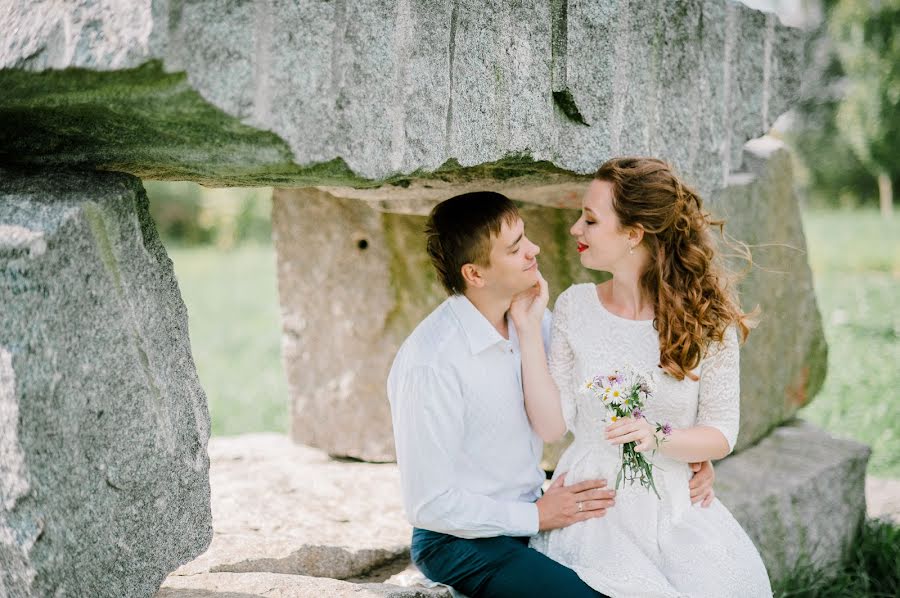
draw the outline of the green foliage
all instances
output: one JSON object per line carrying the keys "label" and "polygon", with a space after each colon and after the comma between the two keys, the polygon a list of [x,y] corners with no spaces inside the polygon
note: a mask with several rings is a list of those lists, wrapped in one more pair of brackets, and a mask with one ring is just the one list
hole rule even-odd
{"label": "green foliage", "polygon": [[167,247],[188,312],[192,351],[200,381],[207,394],[214,436],[266,431],[287,432],[289,425],[287,386],[281,359],[281,330],[277,289],[274,247],[269,244],[248,243],[226,251],[210,247]]}
{"label": "green foliage", "polygon": [[187,182],[166,182],[144,181],[150,203],[150,212],[162,237],[168,241],[186,245],[199,244],[213,244],[224,249],[246,241],[267,242],[271,236],[271,188],[249,188],[211,189]]}
{"label": "green foliage", "polygon": [[900,0],[825,0],[826,20],[807,48],[807,60],[810,65],[806,94],[799,104],[802,125],[788,138],[805,167],[808,187],[814,203],[849,206],[876,203],[878,194],[876,177],[883,172],[896,182],[900,180],[900,162],[896,158],[900,145],[900,38],[895,33],[900,17]]}
{"label": "green foliage", "polygon": [[893,598],[900,595],[900,526],[887,520],[869,519],[863,525],[859,536],[853,544],[845,561],[837,572],[819,570],[804,559],[796,565],[788,576],[774,585],[774,595],[778,598]]}
{"label": "green foliage", "polygon": [[838,0],[829,3],[829,28],[839,58],[847,74],[845,95],[836,114],[836,126],[857,157],[874,174],[884,171],[896,176],[900,173],[896,153],[900,146],[900,38],[894,34],[900,19],[900,0],[883,0],[864,2],[857,0]]}

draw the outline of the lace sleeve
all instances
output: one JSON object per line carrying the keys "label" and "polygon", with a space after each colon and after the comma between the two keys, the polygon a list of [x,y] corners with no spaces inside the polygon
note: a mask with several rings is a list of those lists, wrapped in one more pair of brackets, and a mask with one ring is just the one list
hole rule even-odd
{"label": "lace sleeve", "polygon": [[702,362],[700,375],[697,424],[717,428],[725,437],[729,446],[729,452],[733,450],[738,434],[740,410],[740,391],[739,348],[736,330],[731,326],[725,333],[722,342],[711,345],[709,352]]}
{"label": "lace sleeve", "polygon": [[552,377],[559,391],[562,413],[568,430],[572,431],[576,414],[575,389],[574,385],[578,382],[573,380],[574,356],[569,340],[568,322],[570,315],[569,305],[571,298],[571,293],[564,293],[558,297],[554,310],[550,339],[549,368]]}

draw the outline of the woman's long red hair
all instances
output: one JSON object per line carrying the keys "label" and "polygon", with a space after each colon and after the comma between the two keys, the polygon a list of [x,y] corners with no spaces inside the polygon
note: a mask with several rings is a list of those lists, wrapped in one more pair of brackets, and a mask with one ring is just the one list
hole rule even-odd
{"label": "woman's long red hair", "polygon": [[[641,243],[648,251],[650,259],[640,278],[641,288],[654,305],[654,325],[659,334],[660,366],[678,380],[698,377],[691,371],[699,365],[711,342],[721,342],[728,327],[735,324],[742,341],[746,338],[752,325],[749,315],[741,310],[733,287],[734,277],[721,262],[710,230],[716,226],[722,234],[725,221],[715,220],[703,209],[701,197],[677,177],[668,164],[658,159],[626,157],[608,160],[593,177],[613,184],[613,206],[622,227],[641,227],[644,233]],[[749,261],[749,253],[744,246],[743,252]]]}

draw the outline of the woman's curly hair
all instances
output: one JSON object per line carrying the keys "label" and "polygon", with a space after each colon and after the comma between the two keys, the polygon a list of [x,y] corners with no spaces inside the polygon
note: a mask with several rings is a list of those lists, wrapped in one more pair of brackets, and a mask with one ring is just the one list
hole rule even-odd
{"label": "woman's curly hair", "polygon": [[[640,278],[640,286],[655,308],[654,326],[659,335],[661,367],[678,380],[698,378],[692,371],[698,366],[712,342],[722,342],[727,327],[735,325],[743,342],[752,326],[750,315],[741,310],[734,288],[734,277],[725,267],[716,251],[711,229],[717,227],[724,238],[724,221],[714,219],[703,209],[701,197],[677,177],[667,163],[654,158],[626,157],[611,159],[601,166],[593,177],[613,185],[613,207],[622,227],[641,227],[644,232],[642,242],[649,254],[649,263]],[[749,253],[744,245],[742,252],[749,261]]]}

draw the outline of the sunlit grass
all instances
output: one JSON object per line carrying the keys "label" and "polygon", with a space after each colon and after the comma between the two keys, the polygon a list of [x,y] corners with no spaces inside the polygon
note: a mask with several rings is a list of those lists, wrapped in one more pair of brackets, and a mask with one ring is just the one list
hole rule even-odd
{"label": "sunlit grass", "polygon": [[855,439],[870,445],[873,450],[868,473],[885,477],[900,477],[900,329],[900,220],[885,221],[874,211],[817,211],[805,212],[804,222],[819,305],[822,313],[829,350],[828,374],[823,389],[801,415],[836,435]]}
{"label": "sunlit grass", "polygon": [[213,435],[227,435],[263,431],[287,432],[289,426],[287,388],[281,360],[281,338],[274,249],[271,244],[246,244],[227,251],[206,246],[194,247],[167,246],[188,312],[192,351],[201,383],[208,396]]}

